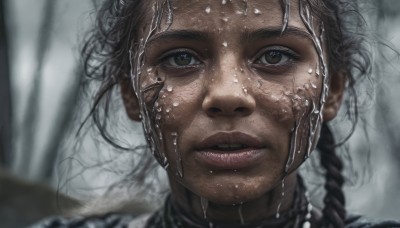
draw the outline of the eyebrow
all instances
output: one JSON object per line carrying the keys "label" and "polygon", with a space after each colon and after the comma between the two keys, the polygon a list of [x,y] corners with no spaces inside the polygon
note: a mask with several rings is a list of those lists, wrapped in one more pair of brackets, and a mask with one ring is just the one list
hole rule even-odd
{"label": "eyebrow", "polygon": [[242,37],[242,42],[245,42],[250,43],[254,41],[259,40],[271,38],[276,38],[288,36],[296,36],[304,38],[311,40],[313,40],[312,36],[307,32],[299,28],[291,26],[287,27],[287,28],[282,34],[282,27],[278,26],[279,27],[272,27],[264,28],[253,31],[247,31]]}
{"label": "eyebrow", "polygon": [[199,31],[189,30],[169,30],[155,35],[149,39],[148,44],[150,44],[157,41],[161,42],[162,40],[163,42],[170,41],[183,40],[188,41],[186,40],[199,41],[204,41],[209,40],[209,36],[207,33]]}
{"label": "eyebrow", "polygon": [[[244,42],[250,43],[254,41],[259,40],[271,38],[276,38],[288,36],[297,36],[311,40],[312,40],[312,36],[307,32],[301,29],[296,27],[290,26],[282,33],[282,27],[279,26],[275,27],[262,28],[254,31],[246,31],[241,38],[241,41]],[[189,41],[205,41],[210,40],[210,35],[205,32],[193,30],[171,30],[159,33],[153,36],[149,39],[148,44],[156,42],[163,42],[180,40]]]}

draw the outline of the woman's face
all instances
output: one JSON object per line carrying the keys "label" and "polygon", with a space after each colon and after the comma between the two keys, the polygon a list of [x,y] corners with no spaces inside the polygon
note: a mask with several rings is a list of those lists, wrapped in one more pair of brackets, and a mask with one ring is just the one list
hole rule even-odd
{"label": "woman's face", "polygon": [[[296,144],[296,151],[293,164],[288,172],[293,171],[304,159],[307,143],[309,139],[309,117],[314,105],[319,106],[323,78],[319,74],[319,58],[311,36],[300,17],[297,0],[291,4],[288,28],[281,34],[284,14],[279,0],[266,1],[262,0],[205,0],[199,1],[177,0],[172,2],[173,18],[171,26],[167,28],[167,12],[165,12],[161,26],[146,44],[144,65],[140,77],[145,81],[154,77],[164,78],[164,84],[151,110],[155,118],[154,127],[162,140],[161,149],[165,154],[169,164],[167,169],[172,187],[183,186],[199,196],[216,203],[229,204],[249,201],[259,197],[277,186],[284,176],[291,145]],[[152,4],[149,0],[147,6],[148,18],[152,17]],[[296,125],[300,125],[295,136]],[[145,24],[149,27],[150,20]],[[303,124],[298,124],[301,118]]]}

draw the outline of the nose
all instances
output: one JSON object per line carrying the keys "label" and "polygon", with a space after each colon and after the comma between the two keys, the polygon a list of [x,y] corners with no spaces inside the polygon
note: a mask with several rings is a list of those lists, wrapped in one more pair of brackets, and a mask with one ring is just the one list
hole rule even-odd
{"label": "nose", "polygon": [[202,106],[203,110],[211,117],[225,116],[236,117],[236,116],[241,117],[247,116],[254,112],[256,105],[254,98],[252,95],[250,90],[245,87],[240,81],[240,77],[238,74],[237,78],[234,78],[233,74],[225,73],[220,71],[220,72],[216,74],[215,81],[209,83],[206,96],[203,101]]}

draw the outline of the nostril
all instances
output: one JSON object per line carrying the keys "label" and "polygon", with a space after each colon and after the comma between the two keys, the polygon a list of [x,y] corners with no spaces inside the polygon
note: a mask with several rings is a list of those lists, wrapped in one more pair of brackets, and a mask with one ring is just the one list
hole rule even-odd
{"label": "nostril", "polygon": [[243,113],[247,111],[247,108],[241,107],[239,107],[234,110],[236,112]]}
{"label": "nostril", "polygon": [[219,110],[221,109],[215,107],[211,107],[210,109],[209,107],[209,112],[214,113],[218,113],[222,111],[223,110]]}

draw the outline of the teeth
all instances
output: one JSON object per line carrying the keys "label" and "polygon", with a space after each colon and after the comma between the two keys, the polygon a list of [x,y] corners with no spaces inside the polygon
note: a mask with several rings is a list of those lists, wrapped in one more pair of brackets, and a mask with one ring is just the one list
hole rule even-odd
{"label": "teeth", "polygon": [[225,150],[240,149],[244,147],[244,145],[242,144],[220,144],[216,146],[218,149]]}

